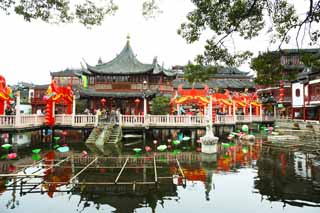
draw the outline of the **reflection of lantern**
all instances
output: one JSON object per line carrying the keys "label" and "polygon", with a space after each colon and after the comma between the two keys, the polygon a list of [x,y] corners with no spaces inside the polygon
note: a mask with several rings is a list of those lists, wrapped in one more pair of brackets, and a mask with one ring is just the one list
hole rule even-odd
{"label": "reflection of lantern", "polygon": [[285,97],[284,91],[285,93],[284,84],[282,80],[280,83],[279,96],[280,96],[279,101],[279,102],[283,102],[284,100],[284,95]]}
{"label": "reflection of lantern", "polygon": [[138,99],[134,99],[136,100],[134,101],[137,106],[140,102],[140,99],[136,98]]}
{"label": "reflection of lantern", "polygon": [[104,98],[103,97],[100,101],[102,105],[105,105],[106,103],[106,99]]}

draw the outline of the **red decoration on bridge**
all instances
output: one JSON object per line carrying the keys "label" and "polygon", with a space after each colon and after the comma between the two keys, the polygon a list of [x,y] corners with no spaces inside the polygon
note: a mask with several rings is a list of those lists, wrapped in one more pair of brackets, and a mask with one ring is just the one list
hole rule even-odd
{"label": "red decoration on bridge", "polygon": [[54,104],[60,102],[65,102],[68,106],[67,110],[67,114],[72,114],[72,110],[73,96],[74,96],[71,85],[69,85],[66,87],[60,87],[56,85],[56,81],[54,79],[49,86],[47,92],[46,96],[43,98],[47,101],[46,110],[46,115],[45,119],[46,125],[51,126],[55,125],[54,112]]}
{"label": "red decoration on bridge", "polygon": [[7,104],[7,107],[10,107],[10,101],[13,100],[13,96],[12,91],[6,84],[6,82],[5,78],[1,75],[0,76],[0,115],[3,115],[5,112],[5,104]]}

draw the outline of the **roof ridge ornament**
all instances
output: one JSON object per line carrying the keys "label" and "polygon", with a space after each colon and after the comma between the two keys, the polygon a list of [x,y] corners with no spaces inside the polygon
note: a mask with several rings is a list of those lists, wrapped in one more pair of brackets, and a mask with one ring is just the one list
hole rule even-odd
{"label": "roof ridge ornament", "polygon": [[130,34],[128,33],[127,38],[126,36],[128,43],[130,40]]}

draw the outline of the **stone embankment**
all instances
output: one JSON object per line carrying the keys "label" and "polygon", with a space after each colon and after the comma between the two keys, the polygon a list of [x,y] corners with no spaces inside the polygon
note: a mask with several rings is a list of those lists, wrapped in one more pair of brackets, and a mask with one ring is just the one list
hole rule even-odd
{"label": "stone embankment", "polygon": [[320,134],[320,125],[319,121],[307,120],[306,121],[302,120],[298,120],[294,119],[295,120],[289,119],[278,119],[277,121],[276,119],[275,125],[279,127],[280,129],[284,129],[303,130],[307,130],[315,132]]}

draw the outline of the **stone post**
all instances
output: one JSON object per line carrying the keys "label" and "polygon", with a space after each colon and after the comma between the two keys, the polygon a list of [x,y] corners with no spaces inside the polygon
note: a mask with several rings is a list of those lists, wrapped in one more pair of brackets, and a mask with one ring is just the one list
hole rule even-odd
{"label": "stone post", "polygon": [[15,119],[15,124],[18,128],[21,124],[21,120],[20,107],[20,91],[17,91],[16,96],[16,101],[15,112],[16,110]]}
{"label": "stone post", "polygon": [[212,118],[212,97],[210,93],[210,101],[207,112],[207,121],[206,132],[205,136],[204,136],[200,138],[201,144],[201,151],[204,153],[210,154],[217,153],[217,143],[219,139],[219,138],[214,136],[212,128],[213,123]]}

